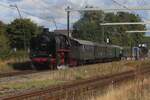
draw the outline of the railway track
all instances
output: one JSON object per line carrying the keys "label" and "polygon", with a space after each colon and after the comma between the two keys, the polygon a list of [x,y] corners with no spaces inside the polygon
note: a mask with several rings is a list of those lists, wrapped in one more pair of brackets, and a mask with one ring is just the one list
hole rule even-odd
{"label": "railway track", "polygon": [[102,88],[103,87],[107,86],[111,84],[117,84],[130,79],[134,79],[136,77],[143,76],[143,74],[149,74],[150,72],[150,67],[146,67],[138,70],[133,70],[116,74],[112,75],[105,76],[101,77],[97,77],[85,80],[72,82],[61,85],[59,85],[51,87],[44,89],[35,90],[31,91],[27,91],[26,93],[19,93],[12,96],[12,95],[0,98],[0,100],[63,100],[63,99],[67,100],[71,100],[72,98],[73,97],[78,96],[82,93],[87,93],[85,92],[91,91]]}
{"label": "railway track", "polygon": [[28,70],[26,71],[19,71],[6,73],[2,73],[0,74],[0,78],[11,77],[13,76],[24,75],[35,73],[38,73],[40,71]]}

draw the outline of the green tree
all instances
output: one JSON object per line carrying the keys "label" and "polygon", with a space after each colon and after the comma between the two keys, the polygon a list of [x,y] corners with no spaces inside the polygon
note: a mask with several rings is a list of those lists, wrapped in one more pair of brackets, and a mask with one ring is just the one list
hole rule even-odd
{"label": "green tree", "polygon": [[73,37],[86,40],[95,41],[102,42],[103,40],[103,34],[101,34],[102,32],[102,26],[101,28],[100,23],[104,22],[103,21],[104,13],[103,11],[94,11],[92,12],[81,12],[81,17],[73,26]]}
{"label": "green tree", "polygon": [[[107,33],[110,39],[112,44],[115,44],[123,46],[137,46],[137,44],[139,44],[142,40],[144,36],[144,33],[126,33],[126,31],[135,30],[143,30],[145,29],[145,25],[123,25],[119,26],[104,26],[106,27],[105,29],[105,33],[107,36]],[[140,17],[138,15],[126,12],[118,12],[117,14],[111,13],[106,13],[105,16],[105,21],[108,22],[140,22],[142,21]]]}
{"label": "green tree", "polygon": [[[142,42],[142,40],[144,37],[144,33],[127,33],[124,31],[135,30],[145,30],[145,25],[129,25],[125,26],[120,26],[125,30],[120,30],[120,32],[123,31],[121,32],[125,34],[122,36],[127,38],[125,40],[128,40],[128,44],[129,46],[129,44],[133,46],[137,46],[138,44]],[[117,16],[119,20],[119,22],[141,22],[142,21],[139,15],[134,14],[126,12],[119,12],[117,15]],[[125,41],[123,44],[123,47],[126,43],[127,45],[127,42]]]}
{"label": "green tree", "polygon": [[4,23],[0,21],[0,58],[2,58],[6,56],[9,52],[9,41],[6,34],[5,30],[6,26]]}
{"label": "green tree", "polygon": [[32,37],[35,36],[41,32],[40,28],[41,30],[41,28],[34,23],[29,19],[15,19],[12,23],[11,21],[11,25],[10,23],[7,28],[7,32],[9,36],[11,42],[11,46],[14,47],[18,48],[19,49],[23,49],[25,45],[27,47],[29,46],[29,42]]}
{"label": "green tree", "polygon": [[145,25],[133,25],[115,26],[100,26],[100,23],[105,22],[140,22],[142,21],[140,17],[138,15],[126,12],[119,12],[115,14],[113,13],[105,13],[102,11],[91,11],[93,12],[86,11],[88,12],[81,12],[81,17],[73,26],[73,37],[87,40],[96,41],[102,43],[103,40],[106,40],[106,38],[109,38],[111,43],[114,44],[122,46],[135,46],[142,41],[143,37],[144,37],[144,33],[126,33],[126,31],[133,30],[143,30],[145,29]]}

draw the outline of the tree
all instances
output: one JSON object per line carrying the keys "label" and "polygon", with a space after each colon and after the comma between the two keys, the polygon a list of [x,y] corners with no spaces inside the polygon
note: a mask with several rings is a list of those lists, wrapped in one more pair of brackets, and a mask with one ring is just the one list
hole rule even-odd
{"label": "tree", "polygon": [[103,22],[104,12],[102,11],[96,11],[90,12],[91,11],[87,12],[81,12],[81,17],[73,26],[73,37],[86,40],[95,41],[102,42],[103,40],[103,34],[101,34],[102,32],[102,27],[100,25],[101,22]]}
{"label": "tree", "polygon": [[25,45],[27,47],[29,46],[29,42],[32,37],[35,36],[41,32],[40,28],[41,30],[41,28],[34,23],[29,19],[15,19],[12,23],[11,21],[11,25],[10,23],[7,28],[7,32],[11,42],[11,46],[14,47],[18,48],[19,49],[23,49]]}
{"label": "tree", "polygon": [[[137,46],[140,42],[141,44],[143,37],[144,39],[144,33],[127,33],[124,31],[135,30],[145,30],[145,25],[129,25],[127,26],[120,26],[125,30],[120,30],[120,32],[124,33],[123,38],[126,37],[125,40],[128,40],[128,42],[126,41],[124,41],[123,46],[125,45],[126,46],[130,45],[133,46]],[[126,12],[119,12],[118,14],[117,12],[118,21],[121,22],[141,22],[142,21],[139,15],[134,14]],[[125,44],[129,43],[128,44],[128,45]]]}
{"label": "tree", "polygon": [[137,44],[141,42],[143,38],[144,34],[145,33],[136,33],[134,34],[126,33],[126,31],[133,30],[143,30],[145,29],[145,25],[133,25],[115,26],[100,26],[100,23],[105,22],[138,22],[142,21],[139,15],[134,14],[126,12],[118,12],[117,14],[111,13],[105,13],[102,11],[89,11],[85,12],[81,12],[81,17],[73,26],[73,37],[87,40],[99,42],[101,43],[108,38],[109,38],[111,43],[114,44],[122,46],[137,46]]}
{"label": "tree", "polygon": [[[109,38],[111,39],[111,43],[114,44],[120,45],[123,46],[137,46],[142,40],[144,36],[144,33],[126,33],[126,31],[135,30],[145,30],[145,25],[126,25],[122,26],[123,25],[119,26],[106,26],[108,27],[104,26],[106,27],[105,34],[109,34]],[[139,15],[134,14],[126,12],[118,12],[117,14],[111,13],[106,13],[105,20],[105,21],[110,22],[140,22],[142,21],[140,17],[139,16]]]}
{"label": "tree", "polygon": [[5,33],[7,33],[5,31],[6,25],[2,22],[0,20],[0,58],[2,58],[6,56],[9,52],[9,41]]}

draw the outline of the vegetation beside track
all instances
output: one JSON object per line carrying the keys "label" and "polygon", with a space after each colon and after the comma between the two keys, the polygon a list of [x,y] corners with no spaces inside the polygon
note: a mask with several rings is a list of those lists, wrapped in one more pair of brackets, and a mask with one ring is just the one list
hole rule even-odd
{"label": "vegetation beside track", "polygon": [[8,65],[5,61],[1,60],[0,61],[0,73],[13,71],[14,70],[10,67]]}
{"label": "vegetation beside track", "polygon": [[8,55],[6,55],[8,56],[2,59],[0,59],[0,73],[4,73],[11,72],[17,70],[16,68],[15,70],[16,65],[22,64],[28,61],[29,61],[28,53],[22,50],[19,51],[11,53]]}
{"label": "vegetation beside track", "polygon": [[51,85],[61,84],[62,83],[76,80],[80,80],[92,77],[108,75],[109,73],[109,75],[129,70],[134,70],[138,66],[146,67],[149,66],[149,62],[148,60],[146,61],[125,61],[106,63],[100,64],[88,65],[80,67],[68,69],[52,71],[42,72],[34,74],[28,75],[18,76],[12,79],[6,78],[8,79],[1,79],[0,86],[0,94],[2,95],[6,93],[7,93],[8,90],[11,94],[12,93],[16,91],[27,89],[34,89],[47,87]]}
{"label": "vegetation beside track", "polygon": [[128,82],[128,83],[121,86],[117,88],[116,87],[112,88],[114,87],[110,87],[108,88],[106,93],[100,96],[95,97],[90,100],[149,100],[150,94],[150,78],[146,78],[142,81],[139,79],[134,81]]}

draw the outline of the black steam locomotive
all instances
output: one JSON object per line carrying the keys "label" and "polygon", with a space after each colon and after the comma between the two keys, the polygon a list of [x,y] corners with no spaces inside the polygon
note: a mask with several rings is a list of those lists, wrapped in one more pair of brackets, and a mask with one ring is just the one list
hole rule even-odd
{"label": "black steam locomotive", "polygon": [[122,47],[115,45],[102,44],[96,43],[89,41],[81,40],[73,38],[68,38],[67,36],[60,34],[51,33],[47,31],[44,32],[36,37],[32,38],[30,44],[30,51],[31,49],[30,55],[32,66],[43,65],[50,67],[52,69],[58,68],[56,67],[59,66],[63,65],[68,66],[75,66],[83,64],[101,62],[105,61],[120,60],[122,52]]}

